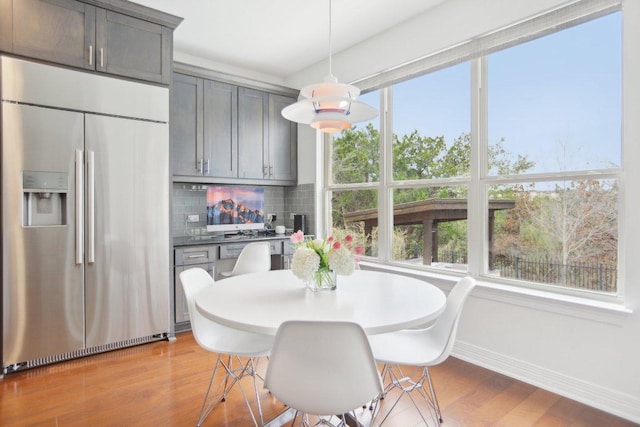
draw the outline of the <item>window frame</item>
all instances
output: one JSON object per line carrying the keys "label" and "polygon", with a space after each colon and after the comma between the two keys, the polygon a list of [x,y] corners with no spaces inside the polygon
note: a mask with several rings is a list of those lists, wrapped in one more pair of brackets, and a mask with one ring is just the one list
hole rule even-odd
{"label": "window frame", "polygon": [[[624,301],[624,258],[622,254],[623,234],[622,207],[624,203],[624,156],[618,168],[558,173],[534,173],[522,175],[488,176],[487,57],[490,53],[520,44],[613,13],[622,13],[621,0],[582,0],[560,7],[413,62],[356,83],[366,92],[380,89],[380,144],[380,180],[376,183],[361,183],[339,184],[331,182],[332,135],[322,136],[323,181],[320,211],[324,219],[318,231],[331,230],[330,199],[333,190],[378,190],[378,257],[362,257],[376,264],[416,271],[417,274],[450,274],[438,268],[412,265],[394,260],[391,252],[393,231],[393,190],[401,188],[415,188],[427,186],[466,185],[468,189],[468,212],[467,235],[469,252],[467,274],[489,283],[516,288],[523,292],[548,292],[561,298],[583,298],[597,302],[619,304]],[[617,292],[610,294],[586,290],[498,277],[488,274],[488,201],[486,195],[490,185],[521,182],[567,180],[584,178],[616,179],[620,187],[618,202],[618,275]],[[393,161],[392,118],[393,84],[455,65],[465,61],[470,61],[471,94],[470,131],[471,157],[470,176],[410,181],[393,181]]]}

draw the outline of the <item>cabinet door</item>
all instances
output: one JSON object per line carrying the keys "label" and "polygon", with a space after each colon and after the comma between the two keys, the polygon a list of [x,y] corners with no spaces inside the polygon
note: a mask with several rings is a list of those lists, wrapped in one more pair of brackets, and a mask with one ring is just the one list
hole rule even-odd
{"label": "cabinet door", "polygon": [[238,90],[237,86],[206,80],[204,80],[204,109],[203,113],[204,121],[204,172],[205,176],[224,177],[238,177],[238,133],[237,128],[238,106]]}
{"label": "cabinet door", "polygon": [[87,69],[94,69],[95,65],[92,56],[94,50],[95,30],[95,18],[96,8],[92,6],[72,0],[20,0],[13,2],[13,52],[25,56]]}
{"label": "cabinet door", "polygon": [[283,117],[281,113],[283,108],[297,101],[291,98],[271,94],[269,97],[269,112],[270,116],[269,125],[269,162],[270,170],[269,178],[279,180],[296,181],[297,177],[297,125]]}
{"label": "cabinet door", "polygon": [[203,105],[203,80],[198,78],[174,73],[171,90],[170,127],[172,154],[173,175],[196,176],[202,176],[203,170],[203,121],[202,117]]}
{"label": "cabinet door", "polygon": [[239,88],[238,103],[238,148],[239,178],[262,179],[267,179],[269,174],[268,155],[268,93],[245,88]]}
{"label": "cabinet door", "polygon": [[13,4],[12,0],[0,0],[0,51],[5,52],[13,52]]}
{"label": "cabinet door", "polygon": [[171,30],[160,25],[114,12],[102,9],[98,9],[96,13],[96,69],[107,73],[166,84],[170,84],[170,62],[172,35]]}

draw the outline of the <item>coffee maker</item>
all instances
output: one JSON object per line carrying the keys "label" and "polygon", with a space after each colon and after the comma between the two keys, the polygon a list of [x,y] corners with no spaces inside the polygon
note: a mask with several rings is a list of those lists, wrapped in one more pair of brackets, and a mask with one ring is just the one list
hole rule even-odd
{"label": "coffee maker", "polygon": [[307,234],[307,228],[306,215],[302,214],[295,214],[294,217],[294,224],[293,231],[296,232],[300,230],[304,233],[302,234]]}

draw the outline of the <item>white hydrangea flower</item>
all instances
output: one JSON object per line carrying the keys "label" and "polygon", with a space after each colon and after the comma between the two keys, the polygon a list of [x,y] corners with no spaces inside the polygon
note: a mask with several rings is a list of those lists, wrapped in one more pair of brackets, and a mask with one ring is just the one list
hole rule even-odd
{"label": "white hydrangea flower", "polygon": [[340,247],[342,248],[332,250],[328,255],[328,260],[330,268],[338,274],[341,275],[348,275],[352,274],[355,268],[355,264],[354,257],[350,250],[344,247]]}
{"label": "white hydrangea flower", "polygon": [[308,281],[312,279],[314,274],[318,269],[320,262],[320,258],[314,250],[306,247],[301,247],[294,253],[291,266],[291,270],[296,276],[305,281]]}

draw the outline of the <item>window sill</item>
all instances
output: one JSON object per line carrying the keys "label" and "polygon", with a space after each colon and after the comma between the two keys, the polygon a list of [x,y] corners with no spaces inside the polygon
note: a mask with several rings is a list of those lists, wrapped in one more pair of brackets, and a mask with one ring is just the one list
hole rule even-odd
{"label": "window sill", "polygon": [[[474,297],[516,305],[528,308],[616,325],[621,325],[634,311],[620,303],[599,301],[594,299],[585,298],[492,282],[484,278],[478,280],[478,284],[473,293]],[[448,292],[463,274],[456,275],[438,272],[417,270],[395,265],[389,265],[375,262],[363,261],[361,265],[362,269],[384,271],[405,275],[427,281]]]}

